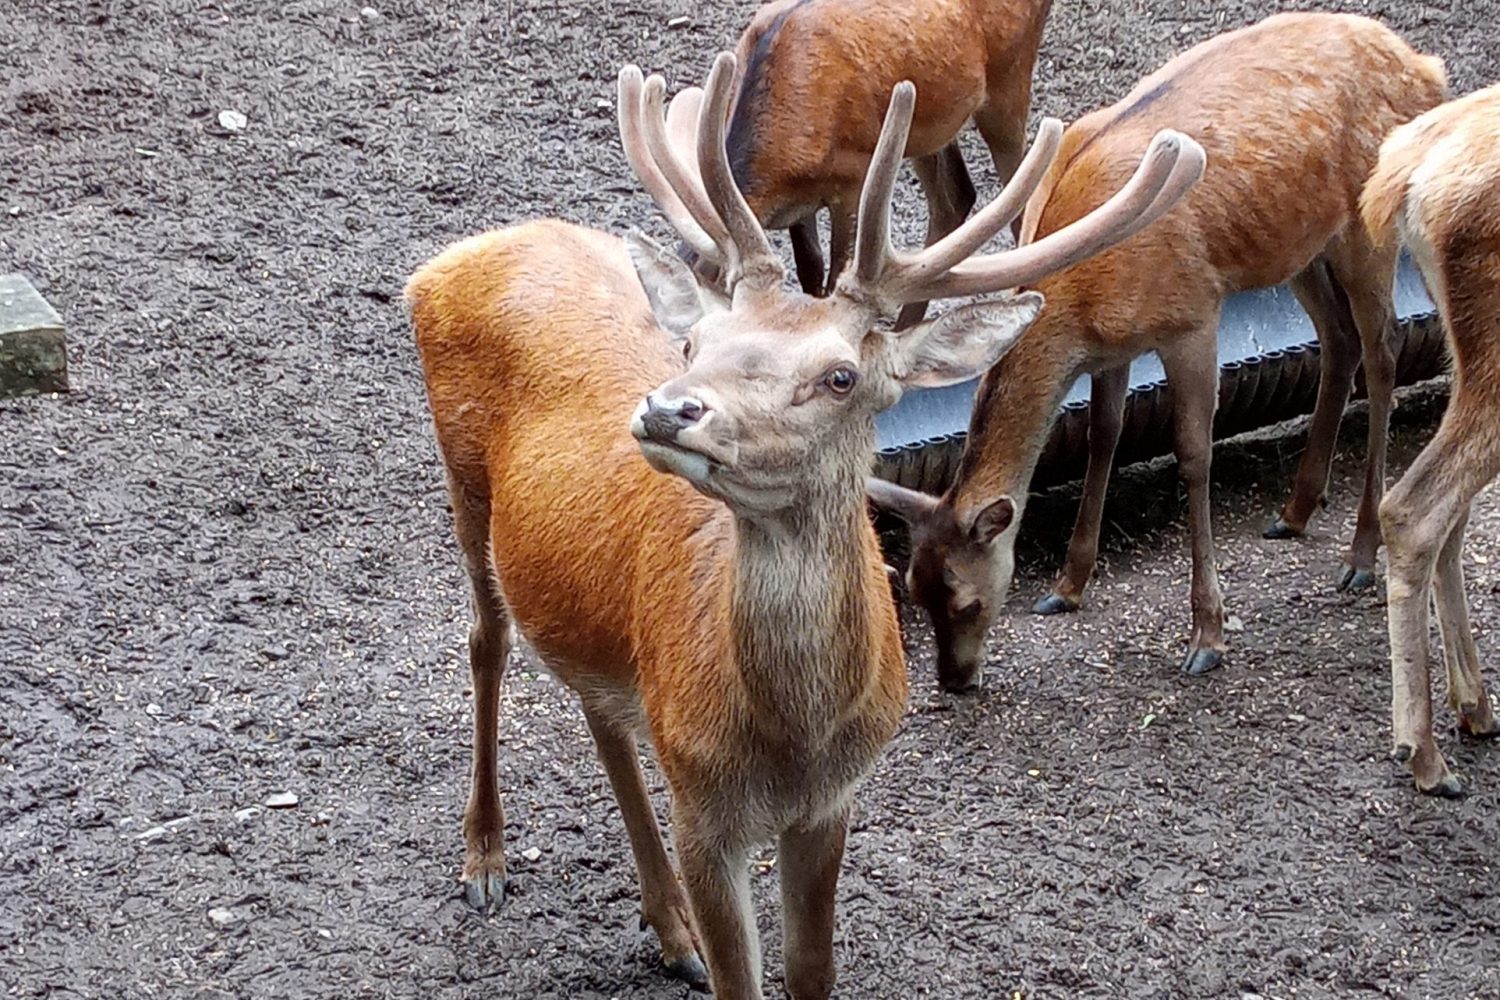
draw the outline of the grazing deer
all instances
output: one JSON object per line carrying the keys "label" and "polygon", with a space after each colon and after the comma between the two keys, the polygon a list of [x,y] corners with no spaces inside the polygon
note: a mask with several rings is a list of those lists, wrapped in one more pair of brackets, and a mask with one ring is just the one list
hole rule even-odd
{"label": "grazing deer", "polygon": [[1031,477],[1062,395],[1081,372],[1092,375],[1089,457],[1084,490],[1064,569],[1039,614],[1076,609],[1096,563],[1104,495],[1122,422],[1129,362],[1151,349],[1161,357],[1172,393],[1179,474],[1187,486],[1192,562],[1192,637],[1183,670],[1196,675],[1219,666],[1224,651],[1223,604],[1214,562],[1209,489],[1212,422],[1217,402],[1216,334],[1222,301],[1231,293],[1288,282],[1313,320],[1322,348],[1319,395],[1293,491],[1272,534],[1299,533],[1324,494],[1338,426],[1362,352],[1370,402],[1368,466],[1356,533],[1340,583],[1366,585],[1374,568],[1394,363],[1388,340],[1396,250],[1372,244],[1358,217],[1358,195],[1388,131],[1441,101],[1446,87],[1441,60],[1419,54],[1378,22],[1349,15],[1284,14],[1210,40],[1172,59],[1115,105],[1089,114],[1067,129],[1058,158],[1025,211],[1021,243],[1054,231],[1100,202],[1162,122],[1179,123],[1204,146],[1213,165],[1204,181],[1168,217],[1130,242],[1036,283],[1048,306],[1030,331],[981,384],[957,478],[940,500],[879,482],[871,485],[872,498],[912,523],[911,592],[932,616],[939,645],[939,678],[948,689],[975,686],[983,639],[1010,587],[1016,533]]}
{"label": "grazing deer", "polygon": [[1388,560],[1387,600],[1393,681],[1394,757],[1409,766],[1421,791],[1451,797],[1464,794],[1462,782],[1450,773],[1433,737],[1429,659],[1429,591],[1435,603],[1448,679],[1449,699],[1463,734],[1494,738],[1500,730],[1486,690],[1468,615],[1460,556],[1472,498],[1500,472],[1500,190],[1500,86],[1493,86],[1433,110],[1395,131],[1385,142],[1361,203],[1365,222],[1375,241],[1388,246],[1397,234],[1409,245],[1443,319],[1455,368],[1449,407],[1434,437],[1384,499],[1379,512]]}
{"label": "grazing deer", "polygon": [[[726,52],[716,60],[706,88],[680,94],[664,122],[662,81],[628,66],[620,75],[620,127],[631,166],[685,239],[702,244],[726,278],[727,303],[707,292],[674,254],[555,222],[537,222],[459,242],[420,268],[406,288],[476,616],[469,644],[475,699],[473,786],[464,821],[466,894],[480,908],[500,903],[506,876],[495,759],[499,690],[513,622],[552,671],[576,691],[622,813],[641,881],[643,918],[656,930],[668,969],[700,983],[706,973],[721,1000],[761,997],[759,951],[749,898],[746,854],[754,844],[778,837],[788,986],[793,998],[826,998],[834,981],[832,942],[835,892],[852,792],[894,733],[905,707],[906,673],[891,592],[863,496],[877,414],[909,387],[953,383],[988,367],[1041,309],[1039,294],[1003,295],[895,334],[874,325],[909,300],[993,292],[1031,281],[1127,237],[1168,209],[1202,172],[1202,149],[1175,132],[1158,135],[1126,188],[1089,217],[1021,251],[971,256],[1019,212],[1056,149],[1061,125],[1046,122],[1013,187],[939,245],[912,255],[890,249],[890,200],[916,97],[909,82],[896,86],[862,197],[853,267],[827,299],[783,291],[784,270],[732,179],[723,134],[736,61]],[[641,777],[635,739],[648,734],[672,792],[672,823],[682,882],[675,877]],[[696,167],[685,165],[669,136],[696,133]]]}
{"label": "grazing deer", "polygon": [[[1051,0],[928,0],[895,4],[882,0],[774,0],[758,10],[738,43],[738,58],[743,71],[729,124],[728,143],[732,172],[753,212],[769,228],[789,228],[799,281],[809,295],[832,291],[849,258],[861,188],[875,144],[886,96],[899,80],[914,82],[919,98],[905,155],[911,159],[928,204],[927,244],[956,229],[974,206],[976,196],[955,138],[967,120],[973,120],[990,151],[1000,183],[1009,182],[1022,158],[1035,61]],[[830,213],[830,261],[825,280],[815,215],[825,207]],[[920,320],[926,303],[911,303],[902,311],[897,328]]]}

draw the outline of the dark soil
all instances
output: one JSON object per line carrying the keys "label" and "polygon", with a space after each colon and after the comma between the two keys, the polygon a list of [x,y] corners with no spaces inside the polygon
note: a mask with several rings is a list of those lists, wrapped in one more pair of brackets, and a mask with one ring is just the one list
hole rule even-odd
{"label": "dark soil", "polygon": [[[466,596],[399,290],[406,273],[452,238],[486,227],[554,213],[609,229],[656,222],[619,155],[610,101],[616,67],[632,59],[692,81],[749,16],[752,3],[384,2],[364,17],[358,2],[9,0],[0,39],[0,269],[27,271],[69,321],[75,392],[0,404],[0,988],[22,997],[671,997],[686,991],[658,975],[652,941],[636,931],[636,886],[620,822],[572,698],[524,662],[511,671],[502,727],[513,895],[496,917],[472,915],[456,885],[467,762]],[[1358,449],[1342,458],[1331,509],[1305,542],[1262,542],[1299,447],[1293,436],[1220,452],[1218,518],[1223,578],[1240,631],[1227,669],[1193,682],[1175,673],[1186,631],[1186,554],[1171,466],[1135,473],[1114,497],[1104,570],[1080,616],[1042,620],[1021,613],[1056,569],[1072,507],[1052,500],[1036,504],[1014,614],[998,626],[984,694],[963,700],[936,694],[925,625],[909,613],[914,699],[907,725],[862,793],[840,892],[841,997],[1500,996],[1499,755],[1456,739],[1444,712],[1444,747],[1478,792],[1461,804],[1420,799],[1388,761],[1386,640],[1379,598],[1333,596],[1328,583],[1351,522]],[[1058,0],[1039,71],[1038,110],[1070,117],[1110,97],[1175,50],[1287,4]],[[1496,2],[1359,3],[1447,58],[1460,91],[1492,79]],[[1489,494],[1475,516],[1468,567],[1482,647],[1500,623],[1500,500]],[[755,877],[770,980],[780,975],[772,866]],[[1400,431],[1398,468],[1431,430],[1431,400]],[[252,809],[282,791],[299,797],[293,808]],[[217,124],[225,108],[247,115],[241,133]],[[983,159],[970,147],[977,181],[994,190]]]}

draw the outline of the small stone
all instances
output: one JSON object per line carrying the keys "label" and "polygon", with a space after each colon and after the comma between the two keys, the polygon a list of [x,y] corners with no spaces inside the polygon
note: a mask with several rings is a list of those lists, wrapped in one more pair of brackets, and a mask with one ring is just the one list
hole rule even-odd
{"label": "small stone", "polygon": [[1303,714],[1288,714],[1288,720],[1294,723],[1300,724],[1307,722],[1307,717]]}
{"label": "small stone", "polygon": [[226,109],[220,112],[217,119],[220,126],[229,132],[239,132],[244,130],[248,124],[247,116],[238,111]]}
{"label": "small stone", "polygon": [[1225,622],[1225,630],[1231,632],[1242,632],[1246,629],[1243,622],[1238,616],[1230,615]]}
{"label": "small stone", "polygon": [[319,937],[326,939],[332,939],[333,935],[332,931],[326,928],[317,928],[315,932]]}
{"label": "small stone", "polygon": [[148,703],[145,708],[146,714],[157,718],[163,714],[163,709],[159,704],[153,703]]}
{"label": "small stone", "polygon": [[281,792],[269,796],[264,803],[267,808],[278,809],[295,808],[299,803],[299,797],[293,792]]}
{"label": "small stone", "polygon": [[537,862],[543,853],[537,847],[530,847],[525,849],[521,852],[521,856],[529,862]]}
{"label": "small stone", "polygon": [[382,16],[378,10],[371,6],[365,6],[360,9],[360,16],[365,19],[371,21],[375,21],[380,20]]}
{"label": "small stone", "polygon": [[208,911],[209,920],[218,928],[225,928],[239,921],[239,916],[234,910],[227,908],[213,908]]}
{"label": "small stone", "polygon": [[257,805],[253,805],[233,812],[234,817],[237,822],[244,823],[249,821],[260,815],[263,811],[262,807]]}
{"label": "small stone", "polygon": [[288,649],[284,646],[276,644],[272,644],[263,648],[261,652],[268,660],[279,661],[287,659],[290,655]]}
{"label": "small stone", "polygon": [[667,25],[668,28],[674,30],[685,27],[691,22],[688,16],[683,15],[674,17],[668,20]]}
{"label": "small stone", "polygon": [[165,826],[157,825],[135,835],[136,841],[152,841],[166,836],[169,832]]}

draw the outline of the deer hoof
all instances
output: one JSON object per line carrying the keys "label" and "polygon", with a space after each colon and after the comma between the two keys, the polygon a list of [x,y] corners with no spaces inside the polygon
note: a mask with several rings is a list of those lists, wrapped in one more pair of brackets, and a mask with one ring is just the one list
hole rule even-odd
{"label": "deer hoof", "polygon": [[1046,616],[1075,612],[1080,608],[1081,602],[1076,599],[1065,597],[1053,591],[1037,601],[1032,610],[1034,614]]}
{"label": "deer hoof", "polygon": [[1375,584],[1376,578],[1373,570],[1355,567],[1345,563],[1340,569],[1335,588],[1340,592],[1356,592],[1370,588]]}
{"label": "deer hoof", "polygon": [[1467,790],[1461,780],[1452,774],[1445,774],[1432,788],[1422,788],[1419,784],[1418,789],[1424,794],[1456,801],[1467,796]]}
{"label": "deer hoof", "polygon": [[1182,665],[1182,673],[1191,676],[1196,676],[1208,673],[1222,666],[1224,655],[1222,651],[1208,648],[1201,648],[1190,651]]}
{"label": "deer hoof", "polygon": [[482,871],[464,879],[466,897],[470,906],[481,913],[487,913],[502,906],[505,893],[505,878],[503,873],[487,873]]}
{"label": "deer hoof", "polygon": [[1264,530],[1263,537],[1267,539],[1281,540],[1301,537],[1303,533],[1302,529],[1294,528],[1279,516],[1275,521]]}
{"label": "deer hoof", "polygon": [[703,992],[709,992],[708,973],[703,962],[697,954],[690,953],[684,957],[670,961],[663,959],[664,968],[668,975],[686,983],[694,989]]}

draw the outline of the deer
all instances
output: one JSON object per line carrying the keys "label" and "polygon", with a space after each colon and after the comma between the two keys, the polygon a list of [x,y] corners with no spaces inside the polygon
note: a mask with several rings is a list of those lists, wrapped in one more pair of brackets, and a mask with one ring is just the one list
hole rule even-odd
{"label": "deer", "polygon": [[1104,496],[1121,428],[1130,361],[1153,349],[1161,358],[1170,385],[1178,473],[1186,488],[1191,557],[1191,638],[1181,669],[1194,676],[1220,667],[1227,649],[1210,514],[1212,426],[1218,395],[1216,333],[1222,302],[1231,293],[1287,282],[1313,322],[1322,349],[1319,392],[1290,496],[1268,537],[1300,535],[1325,497],[1337,429],[1362,357],[1370,402],[1367,465],[1356,530],[1338,579],[1340,590],[1373,584],[1389,417],[1394,386],[1392,282],[1398,253],[1371,240],[1360,219],[1357,200],[1386,133],[1443,100],[1447,82],[1442,60],[1417,53],[1387,27],[1353,15],[1280,14],[1190,48],[1141,81],[1118,103],[1090,113],[1067,128],[1058,157],[1024,212],[1021,243],[1044,237],[1097,205],[1161,121],[1177,123],[1205,147],[1213,165],[1203,183],[1162,220],[1129,241],[1036,283],[1049,305],[1027,334],[981,381],[956,479],[940,498],[872,480],[871,499],[910,522],[912,539],[907,588],[932,619],[938,645],[938,679],[944,688],[961,692],[978,686],[985,635],[1010,590],[1015,541],[1030,481],[1062,397],[1079,374],[1091,375],[1089,448],[1083,492],[1064,567],[1036,613],[1076,611],[1097,562]]}
{"label": "deer", "polygon": [[1392,676],[1393,758],[1408,767],[1420,792],[1455,798],[1467,793],[1463,782],[1451,773],[1434,739],[1429,658],[1429,593],[1436,608],[1448,684],[1448,699],[1462,734],[1494,740],[1500,731],[1487,691],[1468,614],[1461,557],[1472,498],[1500,472],[1500,218],[1494,204],[1500,185],[1500,86],[1492,86],[1433,109],[1393,132],[1385,141],[1361,200],[1363,222],[1377,244],[1407,244],[1439,310],[1454,365],[1450,399],[1435,435],[1384,498],[1379,513],[1387,554],[1387,608]]}
{"label": "deer", "polygon": [[[729,1000],[761,997],[760,951],[749,899],[747,851],[766,840],[778,843],[787,991],[798,1000],[828,997],[835,981],[833,941],[836,888],[854,791],[896,731],[907,703],[906,669],[895,604],[863,490],[874,447],[874,416],[910,388],[970,379],[1004,352],[1042,308],[1041,295],[1008,291],[1127,238],[1170,208],[1203,172],[1203,152],[1191,139],[1164,129],[1116,196],[1071,226],[1018,251],[975,253],[1020,212],[1057,148],[1061,123],[1046,121],[1013,186],[943,241],[915,254],[895,251],[890,242],[891,199],[916,100],[909,81],[894,87],[861,197],[853,264],[831,296],[816,298],[784,287],[786,271],[732,178],[723,127],[737,63],[727,51],[716,58],[705,87],[683,90],[664,111],[664,81],[629,65],[619,73],[618,118],[627,162],[680,236],[702,242],[726,280],[706,284],[675,254],[639,235],[626,240],[551,219],[460,240],[415,271],[405,290],[475,615],[468,646],[474,697],[473,762],[461,880],[468,903],[487,912],[503,904],[506,868],[497,768],[498,698],[508,653],[519,636],[576,695],[622,815],[639,877],[643,920],[656,931],[666,969]],[[637,740],[647,738],[670,788],[675,871],[642,778]],[[996,293],[896,333],[883,323],[909,300]]]}
{"label": "deer", "polygon": [[[805,293],[820,295],[831,293],[850,256],[860,191],[876,142],[883,103],[895,82],[912,81],[920,95],[906,151],[928,203],[927,245],[954,230],[975,206],[976,194],[956,139],[967,121],[973,121],[990,152],[999,182],[1008,183],[1022,159],[1034,68],[1051,0],[946,0],[893,4],[879,0],[776,0],[758,9],[737,45],[742,74],[730,115],[728,141],[733,174],[753,212],[769,228],[788,229],[798,278]],[[815,217],[826,208],[830,218],[829,264],[825,274]],[[898,318],[898,329],[922,319],[926,303],[911,303]]]}

